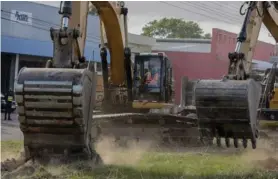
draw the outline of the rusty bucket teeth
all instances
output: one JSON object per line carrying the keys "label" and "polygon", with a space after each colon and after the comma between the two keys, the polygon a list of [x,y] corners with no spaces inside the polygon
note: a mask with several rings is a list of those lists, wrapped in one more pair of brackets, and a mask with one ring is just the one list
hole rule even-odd
{"label": "rusty bucket teeth", "polygon": [[199,128],[209,132],[201,132],[201,135],[216,138],[216,142],[218,146],[221,146],[221,138],[225,138],[226,147],[230,146],[229,138],[234,139],[234,147],[239,148],[238,140],[242,140],[242,146],[246,149],[249,138],[251,140],[252,148],[256,148],[257,128],[257,110],[259,106],[261,91],[261,85],[256,82],[252,79],[247,80],[200,80],[195,87],[195,99]]}

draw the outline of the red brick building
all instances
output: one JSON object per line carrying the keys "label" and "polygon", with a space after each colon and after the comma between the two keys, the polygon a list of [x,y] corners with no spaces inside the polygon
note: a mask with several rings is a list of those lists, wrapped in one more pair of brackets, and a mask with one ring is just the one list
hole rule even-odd
{"label": "red brick building", "polygon": [[[209,40],[205,39],[183,39],[179,40],[173,39],[157,39],[157,45],[155,46],[153,51],[164,51],[172,62],[174,71],[176,92],[176,101],[179,102],[180,95],[181,77],[183,76],[187,76],[191,79],[219,79],[227,73],[228,59],[228,52],[231,52],[235,49],[237,34],[236,34],[219,29],[212,29],[212,39]],[[259,41],[258,42],[255,51],[253,59],[261,61],[269,61],[271,56],[275,53],[275,45]]]}

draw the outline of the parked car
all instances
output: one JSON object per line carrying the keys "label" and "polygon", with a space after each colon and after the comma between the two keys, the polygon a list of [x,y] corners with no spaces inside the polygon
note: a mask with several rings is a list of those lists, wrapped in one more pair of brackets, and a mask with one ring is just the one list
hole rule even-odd
{"label": "parked car", "polygon": [[[6,103],[4,94],[1,93],[1,112],[5,112],[6,107]],[[14,112],[16,108],[16,102],[14,101],[12,101],[12,112]]]}

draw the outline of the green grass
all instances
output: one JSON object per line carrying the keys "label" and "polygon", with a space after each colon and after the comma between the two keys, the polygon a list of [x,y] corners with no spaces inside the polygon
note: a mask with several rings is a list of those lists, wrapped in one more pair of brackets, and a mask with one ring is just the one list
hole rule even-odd
{"label": "green grass", "polygon": [[[75,179],[92,179],[90,178],[99,179],[105,179],[103,178],[110,179],[248,179],[263,179],[261,178],[272,179],[277,178],[277,173],[272,172],[255,171],[243,173],[237,173],[237,172],[230,174],[220,174],[222,173],[212,175],[200,174],[196,173],[192,175],[180,173],[166,172],[161,170],[159,171],[154,171],[150,170],[144,171],[136,169],[137,168],[118,166],[110,166],[94,171],[96,172],[82,172],[84,173],[74,175],[68,178]],[[188,170],[185,167],[184,171]]]}
{"label": "green grass", "polygon": [[143,158],[136,166],[123,166],[109,165],[94,171],[84,171],[78,174],[76,174],[68,178],[76,179],[79,178],[88,178],[92,177],[98,179],[102,178],[106,178],[129,179],[129,178],[136,179],[148,178],[153,179],[161,179],[200,178],[260,178],[264,177],[269,178],[274,178],[275,173],[267,172],[263,172],[259,169],[246,163],[242,162],[241,156],[236,155],[232,156],[212,155],[203,155],[203,156],[196,154],[189,155],[191,154],[163,153],[147,153]]}
{"label": "green grass", "polygon": [[[266,178],[273,179],[278,177],[278,172],[272,172],[264,170],[253,162],[247,161],[244,157],[244,153],[231,154],[229,155],[225,154],[191,153],[187,152],[181,153],[153,152],[145,152],[138,162],[132,165],[116,164],[102,166],[93,170],[88,165],[83,162],[77,162],[69,165],[55,166],[41,167],[31,176],[26,176],[25,178],[37,179],[56,178],[83,179],[152,179],[200,179],[210,179],[224,178],[231,179],[240,178],[238,179],[247,178],[253,179]],[[22,146],[22,142],[14,141],[2,141],[1,144],[2,152],[9,151],[15,154],[21,150]],[[115,155],[124,155],[124,153],[115,153]]]}
{"label": "green grass", "polygon": [[23,142],[21,141],[1,141],[1,161],[4,161],[5,159],[19,156],[20,153],[23,147]]}

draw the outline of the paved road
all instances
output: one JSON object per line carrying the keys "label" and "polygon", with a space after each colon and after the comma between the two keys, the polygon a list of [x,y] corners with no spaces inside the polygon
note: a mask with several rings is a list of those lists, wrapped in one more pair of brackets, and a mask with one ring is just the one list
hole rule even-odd
{"label": "paved road", "polygon": [[15,113],[11,114],[11,121],[6,120],[5,122],[4,117],[4,113],[1,113],[1,141],[8,140],[23,140],[23,135],[19,128],[19,123],[17,119],[17,114]]}

